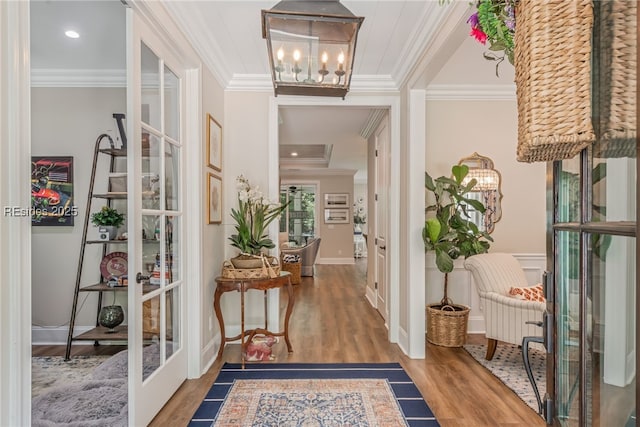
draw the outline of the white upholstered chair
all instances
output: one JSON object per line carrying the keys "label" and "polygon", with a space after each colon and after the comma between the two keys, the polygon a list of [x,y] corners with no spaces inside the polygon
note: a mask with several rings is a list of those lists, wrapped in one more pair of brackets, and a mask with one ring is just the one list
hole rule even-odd
{"label": "white upholstered chair", "polygon": [[541,322],[545,308],[545,303],[541,302],[521,300],[508,296],[508,292],[511,287],[529,287],[527,279],[517,259],[510,254],[502,253],[488,253],[471,256],[464,261],[464,267],[471,272],[479,295],[482,308],[484,314],[487,342],[487,352],[485,358],[491,360],[495,352],[498,341],[521,345],[524,336],[538,336],[542,334],[540,327],[525,322]]}

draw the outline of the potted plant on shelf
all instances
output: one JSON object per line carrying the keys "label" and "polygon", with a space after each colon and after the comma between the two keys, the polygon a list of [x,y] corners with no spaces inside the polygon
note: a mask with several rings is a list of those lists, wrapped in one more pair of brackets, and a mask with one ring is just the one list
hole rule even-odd
{"label": "potted plant on shelf", "polygon": [[238,195],[238,209],[232,208],[231,215],[236,223],[235,227],[236,233],[229,237],[232,246],[240,249],[240,253],[237,257],[230,259],[235,268],[260,268],[263,264],[263,249],[271,249],[276,246],[268,234],[268,227],[287,207],[289,203],[281,204],[276,202],[272,202],[265,198],[259,190],[258,186],[252,187],[249,182],[244,176],[240,175],[236,180]]}
{"label": "potted plant on shelf", "polygon": [[451,347],[458,347],[463,345],[466,339],[467,324],[469,308],[463,305],[454,304],[448,295],[448,274],[454,269],[454,260],[461,256],[466,257],[488,251],[492,238],[485,232],[480,230],[469,218],[467,211],[469,206],[478,211],[485,212],[485,206],[479,201],[465,197],[478,182],[474,179],[464,182],[469,170],[468,165],[457,165],[452,167],[452,177],[441,176],[435,179],[425,172],[425,186],[435,199],[434,204],[427,206],[427,216],[422,234],[426,251],[434,251],[436,266],[444,275],[444,292],[442,300],[438,303],[427,305],[427,340],[433,344]]}
{"label": "potted plant on shelf", "polygon": [[108,234],[110,240],[114,240],[117,235],[117,230],[119,226],[123,224],[125,218],[124,214],[118,212],[115,208],[105,205],[98,211],[91,214],[91,222],[98,227],[100,232],[103,232],[99,229],[104,229]]}

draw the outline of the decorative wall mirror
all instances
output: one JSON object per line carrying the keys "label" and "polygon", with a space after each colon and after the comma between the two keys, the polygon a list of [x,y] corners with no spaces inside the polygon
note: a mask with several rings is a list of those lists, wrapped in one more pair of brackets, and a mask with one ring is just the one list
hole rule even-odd
{"label": "decorative wall mirror", "polygon": [[501,192],[501,175],[494,167],[493,161],[489,158],[474,152],[471,156],[461,159],[458,164],[463,164],[469,166],[469,172],[463,183],[467,183],[472,179],[476,179],[477,183],[467,197],[481,201],[484,205],[486,209],[484,214],[474,210],[469,206],[469,213],[473,222],[483,231],[489,233],[493,232],[496,223],[500,220],[502,215],[501,202],[503,196]]}

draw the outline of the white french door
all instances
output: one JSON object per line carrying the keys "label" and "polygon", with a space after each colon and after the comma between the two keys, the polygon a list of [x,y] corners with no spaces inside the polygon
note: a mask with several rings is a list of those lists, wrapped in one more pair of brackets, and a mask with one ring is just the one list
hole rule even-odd
{"label": "white french door", "polygon": [[129,294],[129,424],[138,426],[147,425],[187,377],[186,328],[184,270],[183,206],[184,192],[184,141],[185,71],[178,60],[171,55],[167,46],[135,12],[128,10],[128,121],[128,172]]}

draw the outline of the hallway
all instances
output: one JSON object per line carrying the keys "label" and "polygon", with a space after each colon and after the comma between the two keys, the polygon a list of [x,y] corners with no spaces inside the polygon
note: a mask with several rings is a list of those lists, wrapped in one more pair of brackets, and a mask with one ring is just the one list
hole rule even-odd
{"label": "hallway", "polygon": [[[425,360],[412,360],[403,355],[398,346],[387,342],[387,331],[380,316],[369,304],[364,297],[366,274],[366,258],[358,260],[355,266],[343,265],[316,265],[315,278],[305,277],[300,285],[294,287],[295,305],[290,324],[290,335],[294,352],[288,355],[284,343],[275,344],[273,351],[277,362],[337,363],[352,362],[400,362],[417,385],[442,426],[544,426],[544,421],[509,389],[476,362],[461,348],[450,349],[427,344]],[[227,361],[236,363],[240,361],[240,345],[230,344],[225,350],[221,361],[216,361],[205,375],[198,379],[186,381],[152,422],[151,426],[186,426],[188,422],[213,382],[223,362]],[[470,336],[470,342],[484,342],[484,336]],[[281,308],[287,304],[283,295]]]}

